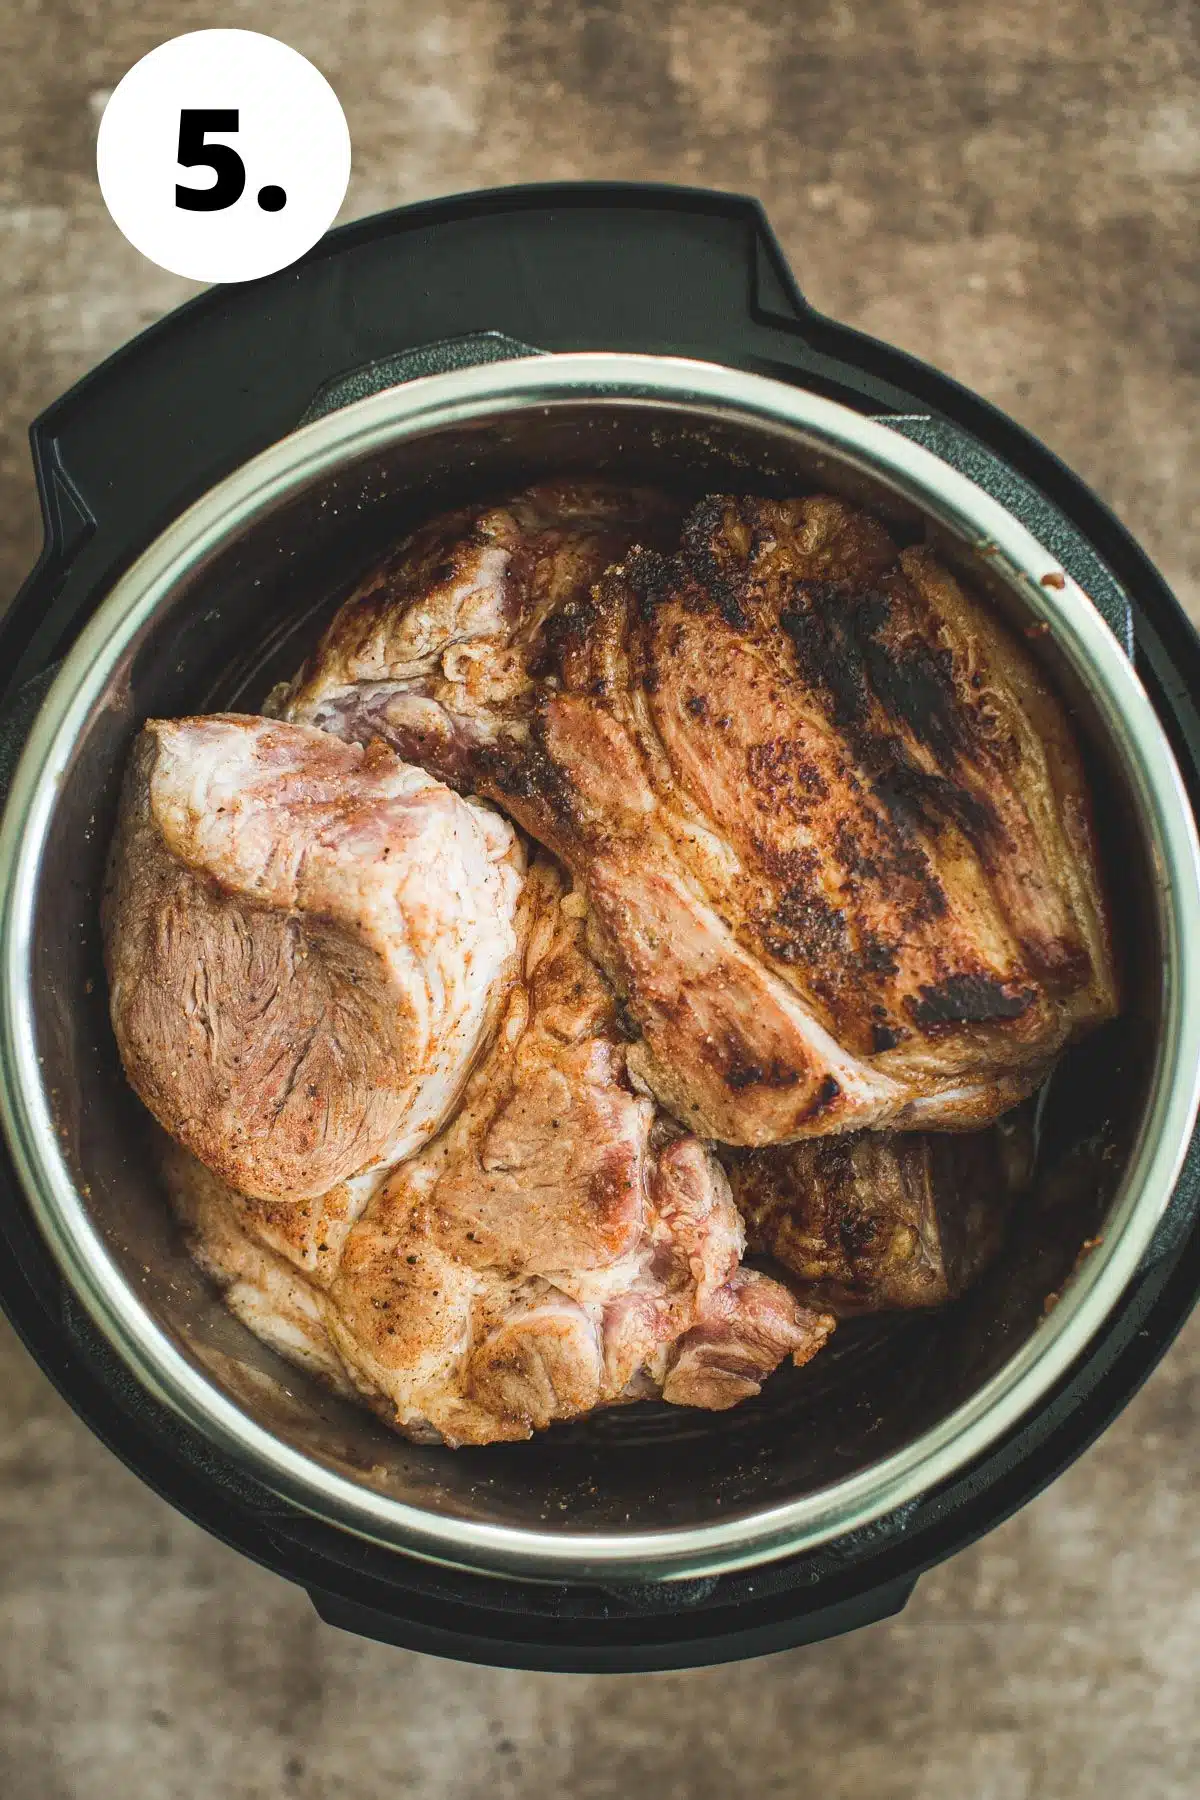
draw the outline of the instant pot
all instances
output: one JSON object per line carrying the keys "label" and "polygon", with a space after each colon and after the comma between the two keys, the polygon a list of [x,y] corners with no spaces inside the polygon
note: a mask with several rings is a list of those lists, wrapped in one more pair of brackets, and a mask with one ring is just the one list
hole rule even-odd
{"label": "instant pot", "polygon": [[[162,1496],[229,1544],[306,1588],[323,1619],[370,1637],[462,1659],[554,1670],[643,1670],[731,1660],[821,1639],[898,1612],[925,1571],[1015,1511],[1083,1450],[1132,1396],[1190,1311],[1200,1285],[1200,1141],[1194,1136],[1200,1051],[1200,869],[1192,810],[1200,787],[1200,642],[1146,555],[1085,486],[1011,419],[919,361],[820,316],[804,302],[758,205],[738,197],[678,189],[581,185],[503,190],[406,208],[335,231],[299,264],[267,280],[210,291],[138,338],[51,407],[31,431],[46,537],[39,562],[0,623],[0,779],[7,796],[0,846],[0,1301],[33,1355],[88,1426]],[[1068,1054],[1037,1104],[1036,1174],[1000,1263],[953,1307],[845,1322],[815,1364],[774,1376],[758,1400],[716,1416],[650,1404],[614,1410],[520,1445],[456,1451],[408,1444],[280,1362],[227,1312],[184,1253],[160,1191],[147,1122],[124,1082],[107,1019],[96,904],[124,756],[146,716],[259,705],[383,545],[431,511],[570,470],[612,473],[694,492],[834,490],[881,513],[902,542],[928,539],[1023,632],[1073,711],[1088,760],[1125,963],[1123,1016]]]}

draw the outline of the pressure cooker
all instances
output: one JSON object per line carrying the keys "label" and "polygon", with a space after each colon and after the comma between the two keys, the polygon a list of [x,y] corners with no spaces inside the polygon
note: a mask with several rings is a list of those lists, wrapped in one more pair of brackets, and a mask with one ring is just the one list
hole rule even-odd
{"label": "pressure cooker", "polygon": [[[0,621],[0,1115],[0,1302],[34,1357],[87,1425],[165,1499],[232,1546],[306,1588],[322,1618],[365,1636],[462,1659],[555,1670],[646,1670],[736,1659],[821,1639],[896,1613],[924,1571],[981,1535],[1047,1485],[1127,1403],[1188,1315],[1200,1286],[1200,1142],[1195,1135],[1200,1044],[1200,867],[1193,813],[1200,782],[1200,642],[1151,561],[1086,486],[1015,422],[922,362],[821,316],[804,301],[758,204],[733,195],[671,188],[585,184],[500,190],[399,209],[339,229],[282,274],[205,293],[133,341],[49,408],[31,428],[46,540],[36,567]],[[846,1322],[816,1364],[776,1375],[759,1398],[723,1415],[650,1404],[616,1409],[520,1444],[461,1450],[408,1443],[280,1361],[229,1314],[185,1253],[161,1191],[142,1113],[125,1083],[107,1017],[97,902],[125,754],[146,717],[260,706],[381,548],[433,511],[574,471],[695,491],[836,492],[880,514],[902,541],[928,541],[1024,635],[1072,711],[1087,759],[1124,962],[1122,1017],[1066,1055],[1037,1102],[1035,1175],[1002,1258],[953,1306]]]}

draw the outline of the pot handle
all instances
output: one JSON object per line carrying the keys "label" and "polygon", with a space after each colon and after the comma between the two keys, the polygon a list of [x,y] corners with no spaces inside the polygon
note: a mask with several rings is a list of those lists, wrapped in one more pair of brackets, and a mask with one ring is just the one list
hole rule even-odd
{"label": "pot handle", "polygon": [[[701,1604],[691,1599],[668,1613],[651,1612],[648,1597],[661,1600],[662,1587],[629,1589],[632,1602],[615,1598],[607,1617],[584,1619],[547,1612],[489,1612],[486,1606],[459,1605],[442,1597],[405,1594],[403,1610],[384,1610],[311,1587],[307,1592],[319,1617],[326,1623],[364,1638],[459,1661],[561,1673],[635,1673],[687,1668],[751,1658],[822,1641],[895,1616],[904,1608],[916,1585],[917,1576],[905,1576],[806,1610],[792,1594],[765,1604],[743,1601],[721,1608],[719,1582],[684,1583],[685,1587],[702,1589]],[[718,1603],[706,1629],[697,1616],[709,1594]]]}

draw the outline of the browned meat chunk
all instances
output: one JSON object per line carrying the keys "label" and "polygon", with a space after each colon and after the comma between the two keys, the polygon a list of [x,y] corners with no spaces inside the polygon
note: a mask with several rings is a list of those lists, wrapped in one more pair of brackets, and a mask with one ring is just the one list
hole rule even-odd
{"label": "browned meat chunk", "polygon": [[[494,514],[446,520],[392,558],[385,572],[345,606],[281,709],[353,738],[381,733],[404,754],[497,800],[569,866],[588,905],[591,944],[626,1001],[632,1072],[694,1131],[732,1144],[768,1144],[888,1124],[905,1129],[987,1123],[1034,1089],[1066,1043],[1116,1010],[1115,979],[1084,775],[1064,710],[1027,654],[925,549],[898,550],[879,523],[836,499],[708,499],[689,513],[677,553],[637,547],[585,593],[584,578],[602,549],[576,490],[541,489]],[[493,517],[504,518],[504,563],[481,573]],[[562,521],[553,556],[544,547],[553,517]],[[463,591],[471,592],[474,624],[464,627]]]}
{"label": "browned meat chunk", "polygon": [[746,1221],[750,1250],[770,1254],[804,1283],[804,1298],[841,1316],[868,1311],[935,1306],[960,1296],[999,1251],[1013,1200],[1029,1178],[1032,1136],[1026,1107],[983,1132],[948,1134],[868,1132],[765,1149],[725,1152],[734,1197]]}
{"label": "browned meat chunk", "polygon": [[668,548],[678,537],[681,508],[650,491],[589,482],[545,483],[494,507],[465,508],[434,520],[403,541],[359,586],[295,681],[274,690],[265,709],[365,743],[379,734],[404,757],[468,792],[477,788],[480,764],[497,738],[528,717],[538,693],[537,673],[547,657],[547,625],[563,610],[586,596],[605,568],[622,557],[635,542]]}
{"label": "browned meat chunk", "polygon": [[379,742],[365,751],[309,728],[232,715],[148,723],[137,741],[126,781],[103,913],[113,1029],[132,1085],[161,1123],[220,1176],[247,1194],[290,1201],[320,1195],[367,1170],[393,1162],[425,1141],[445,1119],[489,1030],[513,973],[522,854],[511,826],[499,815],[401,762]]}
{"label": "browned meat chunk", "polygon": [[582,907],[547,860],[532,869],[521,904],[522,976],[509,994],[493,1047],[474,1072],[451,1125],[368,1195],[344,1188],[295,1213],[215,1187],[211,1176],[177,1150],[168,1155],[169,1184],[200,1260],[221,1281],[240,1317],[287,1355],[354,1385],[393,1426],[416,1438],[475,1444],[515,1438],[601,1406],[658,1395],[673,1403],[722,1409],[746,1397],[788,1354],[801,1363],[816,1353],[834,1324],[829,1314],[803,1305],[768,1276],[739,1268],[744,1231],[719,1164],[697,1140],[655,1122],[655,1106],[627,1081],[612,995],[583,946]]}

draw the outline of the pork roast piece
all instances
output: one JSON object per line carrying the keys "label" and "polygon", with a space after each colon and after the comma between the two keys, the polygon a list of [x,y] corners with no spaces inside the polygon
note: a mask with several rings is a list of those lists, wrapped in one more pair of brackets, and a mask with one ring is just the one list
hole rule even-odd
{"label": "pork roast piece", "polygon": [[377,743],[365,750],[309,728],[233,714],[147,724],[137,740],[126,778],[103,910],[112,1022],[128,1078],[158,1121],[220,1176],[249,1195],[291,1200],[325,1194],[349,1178],[412,1152],[444,1121],[497,1013],[514,970],[522,852],[510,824],[482,803],[466,800]]}
{"label": "pork roast piece", "polygon": [[[339,614],[280,710],[354,739],[380,733],[403,754],[497,801],[568,865],[588,903],[591,944],[623,996],[637,1037],[628,1064],[670,1110],[701,1135],[743,1146],[784,1142],[865,1127],[962,1127],[989,1122],[1034,1089],[1066,1043],[1117,1010],[1114,970],[1083,769],[1065,712],[1023,647],[924,548],[898,550],[881,524],[837,499],[820,496],[785,502],[712,496],[689,512],[677,553],[637,547],[584,593],[587,558],[539,560],[546,518],[560,508],[566,535],[579,530],[579,490],[541,489],[507,507],[504,559],[485,564],[490,513],[444,521],[402,550]],[[529,532],[523,558],[512,533]]]}
{"label": "pork roast piece", "polygon": [[521,903],[522,977],[510,991],[493,1045],[473,1074],[451,1125],[369,1193],[364,1182],[298,1208],[247,1200],[173,1146],[168,1155],[169,1184],[199,1260],[224,1285],[229,1303],[256,1333],[345,1389],[351,1383],[394,1428],[418,1440],[476,1444],[526,1438],[536,1429],[615,1403],[656,1396],[676,1404],[722,1409],[748,1397],[787,1354],[802,1364],[820,1348],[835,1322],[765,1275],[740,1268],[744,1231],[720,1166],[700,1142],[657,1119],[653,1103],[630,1086],[613,995],[584,948],[584,905],[546,859],[532,868]]}
{"label": "pork roast piece", "polygon": [[980,1132],[942,1134],[867,1132],[752,1150],[727,1150],[723,1157],[736,1203],[745,1218],[749,1250],[770,1254],[800,1280],[805,1301],[843,1316],[880,1310],[934,1307],[961,1296],[999,1252],[1014,1199],[1028,1183],[1033,1162],[1030,1107],[1021,1107],[997,1125]]}
{"label": "pork roast piece", "polygon": [[560,611],[585,598],[604,570],[637,543],[669,549],[677,542],[683,507],[652,491],[593,482],[544,483],[493,507],[466,508],[437,518],[408,537],[367,575],[296,679],[275,689],[264,709],[365,743],[380,734],[407,758],[468,792],[476,789],[480,762],[500,727],[530,715],[546,650],[545,627]]}

